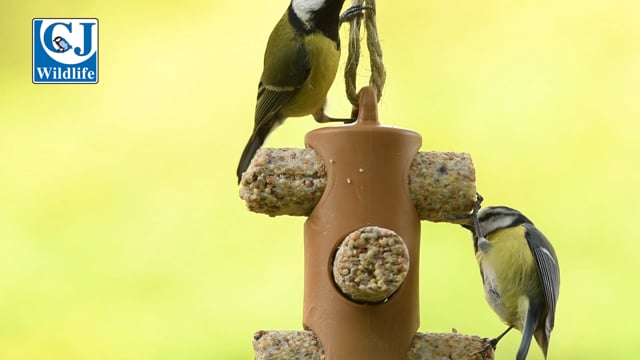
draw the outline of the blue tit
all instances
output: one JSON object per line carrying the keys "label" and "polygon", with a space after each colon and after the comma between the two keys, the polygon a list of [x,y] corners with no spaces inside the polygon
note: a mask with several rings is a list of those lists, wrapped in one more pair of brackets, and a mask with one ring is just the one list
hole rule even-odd
{"label": "blue tit", "polygon": [[492,309],[508,327],[506,331],[490,341],[488,346],[495,348],[499,340],[514,327],[522,332],[522,339],[516,356],[516,360],[525,360],[528,353],[532,337],[536,340],[546,359],[551,332],[554,326],[555,311],[559,293],[560,278],[558,260],[554,249],[542,232],[535,227],[531,220],[517,210],[503,206],[493,206],[480,209],[482,198],[478,193],[478,200],[470,221],[462,226],[472,231],[476,256],[480,269],[486,299]]}
{"label": "blue tit", "polygon": [[288,117],[296,117],[312,115],[317,122],[339,121],[350,122],[354,119],[332,119],[325,114],[324,110],[327,94],[335,78],[339,63],[340,53],[339,27],[341,21],[346,21],[350,17],[359,15],[367,6],[355,6],[348,9],[343,18],[339,14],[345,0],[292,0],[288,8],[270,35],[264,55],[264,69],[259,83],[253,130],[251,136],[242,153],[237,170],[238,184],[256,152],[263,144],[267,136]]}

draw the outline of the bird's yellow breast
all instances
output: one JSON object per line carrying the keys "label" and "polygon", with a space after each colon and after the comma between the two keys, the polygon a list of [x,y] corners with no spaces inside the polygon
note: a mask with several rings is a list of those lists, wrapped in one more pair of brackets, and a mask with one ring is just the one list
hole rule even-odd
{"label": "bird's yellow breast", "polygon": [[535,266],[532,254],[525,237],[525,229],[522,225],[509,228],[501,229],[486,236],[491,245],[490,250],[482,254],[482,258],[493,264],[494,267],[515,270],[523,270]]}
{"label": "bird's yellow breast", "polygon": [[307,50],[311,67],[309,75],[299,91],[281,111],[284,116],[302,116],[314,113],[322,108],[326,100],[326,96],[335,78],[339,64],[340,52],[337,47],[337,44],[320,33],[312,33],[304,38],[303,43]]}
{"label": "bird's yellow breast", "polygon": [[510,325],[514,325],[517,329],[522,329],[524,314],[528,305],[528,297],[541,291],[536,265],[532,254],[525,237],[525,229],[522,225],[495,231],[487,236],[488,246],[480,247],[476,255],[484,276],[485,294],[490,305],[503,321]]}

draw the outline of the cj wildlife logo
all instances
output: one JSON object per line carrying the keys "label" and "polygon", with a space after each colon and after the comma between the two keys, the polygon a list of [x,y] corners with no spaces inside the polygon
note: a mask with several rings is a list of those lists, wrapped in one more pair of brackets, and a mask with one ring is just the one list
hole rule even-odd
{"label": "cj wildlife logo", "polygon": [[94,84],[98,82],[98,19],[93,18],[83,19],[76,18],[72,19],[62,19],[42,18],[33,20],[33,30],[32,34],[33,50],[33,69],[32,80],[34,84],[45,83],[85,83]]}

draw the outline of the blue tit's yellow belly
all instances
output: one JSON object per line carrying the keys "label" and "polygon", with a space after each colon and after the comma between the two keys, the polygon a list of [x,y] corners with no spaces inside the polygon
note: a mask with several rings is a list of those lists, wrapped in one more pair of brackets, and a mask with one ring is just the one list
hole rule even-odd
{"label": "blue tit's yellow belly", "polygon": [[480,246],[476,256],[483,273],[485,296],[491,307],[505,323],[518,329],[522,329],[530,298],[539,296],[542,292],[535,262],[525,237],[525,228],[520,226],[498,230],[487,236],[488,246]]}
{"label": "blue tit's yellow belly", "polygon": [[313,33],[305,38],[303,41],[307,50],[311,67],[309,76],[297,93],[281,111],[284,116],[302,116],[315,113],[323,107],[325,103],[327,94],[335,78],[339,63],[340,53],[335,42],[320,34]]}

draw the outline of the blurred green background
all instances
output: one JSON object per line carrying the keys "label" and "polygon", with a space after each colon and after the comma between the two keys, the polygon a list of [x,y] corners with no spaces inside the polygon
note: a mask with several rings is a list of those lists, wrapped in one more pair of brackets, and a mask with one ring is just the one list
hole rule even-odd
{"label": "blurred green background", "polygon": [[[261,329],[301,329],[303,273],[302,218],[273,218],[248,212],[238,196],[235,175],[236,162],[252,128],[255,95],[267,36],[287,5],[287,0],[246,2],[238,1],[29,1],[8,0],[0,13],[2,44],[0,64],[0,359],[70,360],[123,359],[252,359],[252,332]],[[381,122],[421,132],[424,150],[471,152],[476,167],[478,188],[489,204],[517,207],[534,220],[554,244],[560,259],[562,282],[557,318],[549,352],[551,359],[635,358],[640,351],[637,335],[640,255],[639,205],[640,103],[640,2],[630,0],[590,1],[378,1],[378,23],[389,78],[380,107]],[[457,331],[491,337],[505,329],[485,302],[469,235],[455,225],[424,223],[421,252],[421,331]],[[31,80],[31,22],[34,17],[99,17],[99,85],[32,85]],[[267,146],[303,146],[303,135],[317,126],[310,118],[291,119],[268,139]],[[340,72],[329,97],[328,114],[342,117],[350,112]],[[513,332],[498,346],[498,359],[512,359],[521,337]],[[361,85],[370,76],[366,58],[359,69]],[[543,359],[539,349],[532,345],[529,359]]]}

